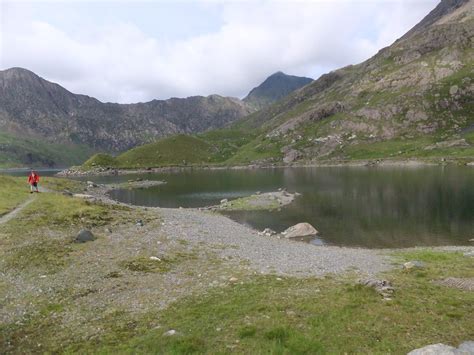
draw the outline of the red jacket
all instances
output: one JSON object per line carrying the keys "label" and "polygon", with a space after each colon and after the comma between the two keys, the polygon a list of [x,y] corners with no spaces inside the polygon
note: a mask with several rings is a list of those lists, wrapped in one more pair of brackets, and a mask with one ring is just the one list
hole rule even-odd
{"label": "red jacket", "polygon": [[33,174],[33,173],[28,176],[28,182],[29,184],[38,183],[40,179],[39,175],[37,174]]}

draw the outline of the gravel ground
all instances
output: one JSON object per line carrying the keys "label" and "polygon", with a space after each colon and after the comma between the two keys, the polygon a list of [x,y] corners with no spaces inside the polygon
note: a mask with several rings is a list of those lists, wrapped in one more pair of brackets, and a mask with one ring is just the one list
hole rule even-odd
{"label": "gravel ground", "polygon": [[201,243],[226,246],[220,250],[220,254],[225,257],[237,258],[248,261],[249,265],[261,273],[274,273],[282,275],[303,276],[319,276],[329,273],[341,273],[354,270],[367,275],[373,275],[391,268],[391,262],[386,252],[366,249],[319,246],[273,237],[258,236],[257,231],[235,222],[228,218],[214,213],[184,209],[157,209],[164,220],[163,233],[169,236],[178,236],[192,243]]}

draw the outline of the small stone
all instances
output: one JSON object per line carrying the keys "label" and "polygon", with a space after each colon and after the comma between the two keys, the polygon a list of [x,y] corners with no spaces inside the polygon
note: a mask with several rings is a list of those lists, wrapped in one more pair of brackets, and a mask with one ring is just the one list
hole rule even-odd
{"label": "small stone", "polygon": [[259,195],[262,193],[259,191],[258,191],[254,194]]}
{"label": "small stone", "polygon": [[465,257],[474,257],[474,251],[470,251],[463,254]]}
{"label": "small stone", "polygon": [[136,226],[143,226],[144,224],[142,220],[137,220],[136,222]]}
{"label": "small stone", "polygon": [[82,229],[77,235],[75,239],[75,242],[84,243],[84,242],[93,241],[96,239],[94,235],[88,230]]}
{"label": "small stone", "polygon": [[163,336],[173,336],[178,334],[178,332],[176,330],[172,329],[168,331],[164,333],[163,332]]}
{"label": "small stone", "polygon": [[228,203],[228,199],[222,199],[220,202],[221,205],[224,204]]}
{"label": "small stone", "polygon": [[155,256],[152,256],[148,259],[156,261],[161,261],[161,259]]}
{"label": "small stone", "polygon": [[452,85],[454,86],[451,86],[449,92],[451,96],[453,96],[457,94],[459,89],[460,88],[456,85]]}
{"label": "small stone", "polygon": [[474,242],[474,238],[470,239],[469,238],[469,242]]}
{"label": "small stone", "polygon": [[234,283],[238,281],[238,278],[234,277],[231,277],[229,280],[229,282]]}
{"label": "small stone", "polygon": [[410,270],[416,268],[424,268],[424,263],[420,261],[416,261],[416,260],[414,261],[410,261],[403,264],[403,268],[406,270]]}

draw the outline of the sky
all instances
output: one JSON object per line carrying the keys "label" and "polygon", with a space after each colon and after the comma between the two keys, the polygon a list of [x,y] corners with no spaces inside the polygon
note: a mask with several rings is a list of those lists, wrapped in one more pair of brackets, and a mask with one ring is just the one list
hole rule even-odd
{"label": "sky", "polygon": [[370,57],[399,38],[436,6],[439,0],[303,0],[297,1],[285,0],[185,1],[119,0],[81,1],[0,0],[0,70],[16,67],[26,68],[46,79],[58,83],[72,92],[92,96],[104,102],[129,103],[188,96],[217,94],[242,98],[253,88],[274,72],[282,71],[288,74],[316,78],[325,73],[350,64],[356,64]]}

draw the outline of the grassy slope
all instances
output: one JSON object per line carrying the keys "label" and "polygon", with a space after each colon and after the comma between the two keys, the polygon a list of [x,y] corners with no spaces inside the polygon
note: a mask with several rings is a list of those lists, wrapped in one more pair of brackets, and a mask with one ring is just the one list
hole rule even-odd
{"label": "grassy slope", "polygon": [[23,138],[2,132],[0,132],[0,168],[34,166],[66,166],[83,163],[92,153],[92,150],[84,146],[55,144],[49,143],[38,139],[28,138]]}
{"label": "grassy slope", "polygon": [[176,135],[178,136],[169,137],[150,144],[135,148],[127,152],[116,157],[117,166],[122,167],[150,167],[148,166],[195,164],[204,163],[210,161],[213,154],[213,147],[203,140],[195,137],[183,135]]}
{"label": "grassy slope", "polygon": [[112,157],[106,154],[97,154],[92,157],[82,165],[82,169],[89,169],[100,166],[103,167],[138,168],[183,165],[212,164],[220,164],[226,161],[234,155],[243,146],[252,140],[256,136],[254,134],[235,129],[223,129],[202,133],[196,136],[180,135],[174,136],[162,139],[156,142],[135,148],[116,157]]}

